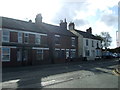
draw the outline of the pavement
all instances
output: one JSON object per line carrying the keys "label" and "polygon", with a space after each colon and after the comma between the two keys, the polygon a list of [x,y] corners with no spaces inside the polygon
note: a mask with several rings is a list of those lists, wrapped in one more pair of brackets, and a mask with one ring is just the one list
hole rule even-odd
{"label": "pavement", "polygon": [[[62,64],[46,64],[47,65],[19,66],[19,67],[4,67],[2,68],[2,73],[16,72],[16,71],[26,71],[26,70],[28,71],[28,70],[30,71],[30,70],[37,70],[37,67],[38,69],[44,69],[44,68],[54,68],[54,67],[61,67],[61,66],[70,66],[70,65],[76,65],[76,64],[87,64],[87,63],[96,63],[97,62],[99,63],[99,62],[103,62],[104,61],[104,62],[107,62],[108,61],[108,59],[104,59],[104,60],[90,60],[90,61],[68,62],[68,63],[62,63]],[[109,59],[109,61],[115,60],[114,59]],[[116,59],[115,59],[116,60]],[[118,71],[118,70],[117,71]],[[119,71],[120,71],[120,70]]]}

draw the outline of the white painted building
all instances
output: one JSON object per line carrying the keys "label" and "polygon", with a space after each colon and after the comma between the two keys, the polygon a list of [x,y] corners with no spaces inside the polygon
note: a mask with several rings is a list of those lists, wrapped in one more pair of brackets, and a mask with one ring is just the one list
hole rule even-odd
{"label": "white painted building", "polygon": [[78,56],[80,57],[84,57],[88,59],[86,60],[95,60],[97,58],[102,56],[101,50],[102,44],[101,45],[101,40],[97,38],[97,37],[92,34],[92,29],[90,28],[85,31],[87,32],[79,31],[81,30],[76,30],[75,27],[74,23],[70,23],[69,26],[69,30],[73,33],[78,36]]}

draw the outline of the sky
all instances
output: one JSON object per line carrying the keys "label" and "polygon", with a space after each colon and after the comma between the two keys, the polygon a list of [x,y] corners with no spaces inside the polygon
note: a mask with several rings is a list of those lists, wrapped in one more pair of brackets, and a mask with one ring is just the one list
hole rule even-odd
{"label": "sky", "polygon": [[82,30],[80,31],[85,31],[90,27],[92,27],[92,32],[94,35],[96,34],[100,35],[101,32],[109,32],[109,33],[112,38],[112,42],[110,47],[108,48],[115,48],[116,46],[116,31],[118,31],[118,4],[119,0],[0,0],[0,16],[2,16],[17,19],[21,20],[28,21],[31,19],[34,22],[37,14],[41,13],[43,18],[43,22],[56,25],[59,25],[60,21],[60,20],[64,20],[66,17],[66,19],[68,23],[73,22],[75,23],[75,29]]}

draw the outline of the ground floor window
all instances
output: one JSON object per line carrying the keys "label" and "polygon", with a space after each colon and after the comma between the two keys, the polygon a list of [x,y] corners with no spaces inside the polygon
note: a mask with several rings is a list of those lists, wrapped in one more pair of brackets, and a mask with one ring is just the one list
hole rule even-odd
{"label": "ground floor window", "polygon": [[2,48],[2,61],[10,61],[10,48]]}
{"label": "ground floor window", "polygon": [[43,60],[43,50],[37,50],[36,59],[37,60]]}
{"label": "ground floor window", "polygon": [[90,56],[90,54],[89,50],[86,50],[85,53],[86,56]]}
{"label": "ground floor window", "polygon": [[71,50],[71,58],[75,58],[76,56],[76,51]]}
{"label": "ground floor window", "polygon": [[91,53],[94,58],[95,55],[95,50],[91,50]]}

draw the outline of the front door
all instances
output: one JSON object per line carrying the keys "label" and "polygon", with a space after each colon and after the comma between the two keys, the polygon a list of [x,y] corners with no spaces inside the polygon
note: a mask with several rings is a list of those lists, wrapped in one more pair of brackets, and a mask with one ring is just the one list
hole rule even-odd
{"label": "front door", "polygon": [[66,50],[66,59],[70,58],[69,57],[69,50]]}

